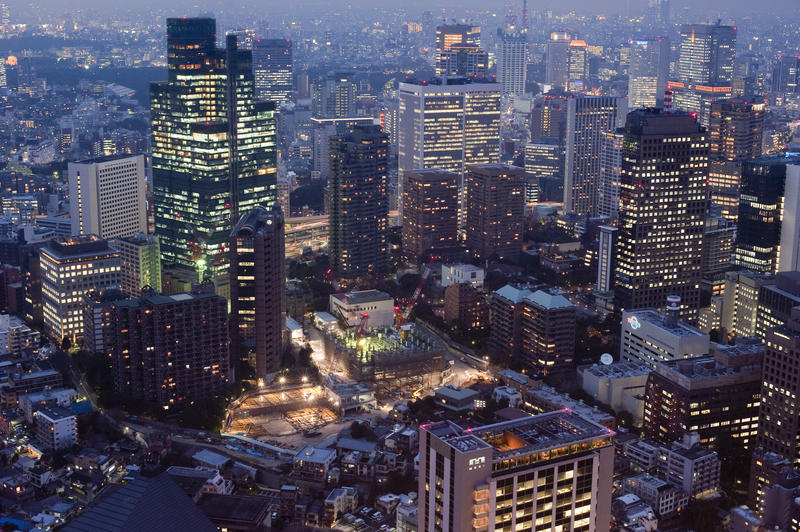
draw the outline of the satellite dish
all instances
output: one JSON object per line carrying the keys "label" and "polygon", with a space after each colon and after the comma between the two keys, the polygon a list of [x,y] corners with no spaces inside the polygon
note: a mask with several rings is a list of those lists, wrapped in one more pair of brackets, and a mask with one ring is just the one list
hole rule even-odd
{"label": "satellite dish", "polygon": [[600,362],[604,365],[608,365],[613,364],[614,360],[612,355],[608,353],[603,353],[600,358]]}

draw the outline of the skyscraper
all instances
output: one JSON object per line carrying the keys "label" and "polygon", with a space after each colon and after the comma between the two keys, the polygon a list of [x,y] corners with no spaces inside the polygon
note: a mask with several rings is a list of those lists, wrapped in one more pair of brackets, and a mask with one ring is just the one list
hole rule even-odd
{"label": "skyscraper", "polygon": [[258,39],[255,43],[252,54],[255,89],[255,99],[262,101],[272,101],[278,104],[291,101],[293,88],[293,66],[292,41],[288,39]]}
{"label": "skyscraper", "polygon": [[584,40],[574,39],[569,42],[567,50],[567,82],[566,89],[573,92],[580,92],[589,89],[589,68],[588,45]]}
{"label": "skyscraper", "polygon": [[796,93],[800,92],[800,56],[796,55],[784,55],[779,56],[774,67],[771,80],[772,84],[771,89],[773,93]]}
{"label": "skyscraper", "polygon": [[600,180],[598,186],[598,194],[597,215],[607,217],[612,220],[616,220],[618,216],[619,202],[620,179],[622,160],[622,152],[624,136],[624,128],[617,128],[616,130],[604,132],[602,141],[600,171]]}
{"label": "skyscraper", "polygon": [[[279,206],[276,202],[269,210],[260,206],[245,214],[233,229],[230,241],[231,264],[230,269],[231,295],[231,367],[237,369],[237,363],[243,356],[251,360],[256,379],[263,380],[278,371],[283,348],[283,334],[285,327],[285,267],[284,218]],[[236,375],[237,381],[245,377],[239,365]]]}
{"label": "skyscraper", "polygon": [[234,35],[229,37],[226,50],[215,48],[216,23],[213,19],[198,18],[174,19],[167,20],[168,81],[151,84],[152,164],[156,233],[160,237],[163,260],[167,265],[195,271],[201,277],[207,269],[212,275],[227,271],[226,245],[234,220],[257,205],[274,202],[276,194],[276,155],[274,102],[255,102],[251,51],[238,51]]}
{"label": "skyscraper", "polygon": [[571,34],[563,32],[552,32],[548,41],[546,49],[547,60],[546,65],[546,83],[554,88],[567,89],[569,77],[569,45],[572,39]]}
{"label": "skyscraper", "polygon": [[605,132],[612,132],[621,124],[627,108],[625,98],[578,95],[568,101],[564,198],[564,211],[593,215],[597,214],[601,168],[601,159],[599,155],[602,150]]}
{"label": "skyscraper", "polygon": [[525,147],[524,155],[525,159],[526,189],[525,197],[528,204],[534,204],[540,201],[539,180],[544,177],[552,176],[563,177],[563,148],[557,137],[533,138]]}
{"label": "skyscraper", "polygon": [[436,73],[437,77],[444,75],[446,71],[443,67],[443,53],[450,51],[453,47],[461,45],[469,45],[480,48],[480,35],[481,31],[479,26],[459,24],[446,25],[441,25],[436,28],[436,54],[437,68]]}
{"label": "skyscraper", "polygon": [[388,197],[387,192],[388,166],[388,135],[382,133],[379,126],[356,125],[350,134],[332,137],[330,149],[331,164],[328,189],[329,199],[330,237],[329,246],[332,270],[341,278],[358,278],[368,276],[380,276],[386,272],[388,256]]}
{"label": "skyscraper", "polygon": [[628,114],[623,142],[620,193],[619,234],[616,272],[615,305],[617,309],[663,308],[668,295],[680,296],[682,317],[690,321],[696,318],[700,303],[702,244],[707,202],[708,136],[691,116],[682,113],[670,114],[655,110],[637,110]]}
{"label": "skyscraper", "polygon": [[522,299],[522,312],[520,320],[520,353],[521,361],[525,366],[542,375],[558,375],[573,374],[575,370],[574,362],[576,314],[576,306],[561,295],[539,290]]}
{"label": "skyscraper", "polygon": [[764,119],[766,105],[762,102],[754,102],[741,99],[729,99],[712,103],[708,130],[710,139],[710,157],[709,180],[711,201],[721,216],[731,220],[736,220],[738,213],[741,166],[744,160],[761,156]]}
{"label": "skyscraper", "polygon": [[513,530],[548,530],[593,531],[607,530],[610,522],[611,488],[613,473],[612,431],[565,409],[490,425],[464,429],[447,420],[420,426],[418,531],[422,532],[508,529]]}
{"label": "skyscraper", "polygon": [[486,260],[494,256],[503,259],[518,260],[522,249],[522,240],[525,197],[525,180],[524,169],[512,166],[499,164],[485,164],[481,165],[470,165],[467,170],[466,181],[466,246],[473,256],[481,260]]}
{"label": "skyscraper", "polygon": [[[427,168],[438,168],[457,172],[460,177],[460,210],[464,209],[464,196],[463,177],[466,165],[498,162],[500,154],[500,105],[501,93],[499,84],[483,82],[474,83],[464,79],[447,80],[446,84],[419,82],[399,83],[398,167],[401,180],[405,172]],[[459,217],[459,226],[463,225],[463,211]]]}
{"label": "skyscraper", "polygon": [[800,206],[800,157],[786,158],[778,156],[767,156],[745,162],[742,166],[741,188],[736,245],[733,260],[734,265],[758,272],[772,273],[797,270],[800,237],[797,233],[800,220],[798,213]]}
{"label": "skyscraper", "polygon": [[486,78],[488,69],[488,55],[485,51],[474,45],[459,44],[451,46],[449,50],[441,52],[439,58],[439,68],[443,77],[453,77]]}
{"label": "skyscraper", "polygon": [[147,216],[145,200],[145,171],[143,155],[106,157],[68,164],[70,199],[70,215],[73,235],[95,234],[106,239],[131,235],[138,232],[147,232]]}
{"label": "skyscraper", "polygon": [[737,28],[732,26],[693,24],[683,24],[680,33],[680,54],[677,65],[677,80],[669,83],[669,87],[674,93],[673,99],[675,108],[679,110],[694,113],[701,125],[708,127],[711,103],[716,100],[730,98],[733,93],[734,63]]}
{"label": "skyscraper", "polygon": [[630,109],[653,107],[662,107],[668,80],[670,57],[670,40],[666,37],[656,39],[640,40],[631,40],[630,45],[630,57],[628,91],[628,104]]}
{"label": "skyscraper", "polygon": [[531,111],[531,138],[553,137],[558,138],[563,147],[565,140],[569,94],[562,91],[550,91],[549,93],[537,96],[533,104],[533,108]]}
{"label": "skyscraper", "polygon": [[403,253],[415,262],[426,250],[446,248],[457,245],[458,213],[458,173],[439,169],[429,169],[404,172],[403,181],[402,235]]}
{"label": "skyscraper", "polygon": [[356,86],[353,72],[329,72],[323,81],[314,84],[313,105],[313,113],[316,118],[350,118],[356,116]]}
{"label": "skyscraper", "polygon": [[504,95],[520,95],[525,93],[527,61],[527,35],[523,33],[504,32],[501,39],[497,60],[497,79],[501,86]]}

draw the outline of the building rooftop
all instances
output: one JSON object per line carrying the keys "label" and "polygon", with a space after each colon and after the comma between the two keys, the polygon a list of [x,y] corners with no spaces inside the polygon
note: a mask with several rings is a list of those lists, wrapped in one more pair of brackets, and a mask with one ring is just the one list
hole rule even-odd
{"label": "building rooftop", "polygon": [[61,237],[50,240],[42,249],[41,251],[56,260],[62,260],[99,257],[98,255],[114,256],[119,254],[116,250],[109,247],[108,242],[95,235],[84,235],[86,236]]}
{"label": "building rooftop", "polygon": [[257,526],[261,517],[268,511],[270,506],[277,504],[276,497],[264,496],[226,495],[206,493],[198,501],[197,506],[209,519],[251,524]]}
{"label": "building rooftop", "polygon": [[85,159],[71,164],[96,164],[115,161],[118,160],[129,159],[133,158],[142,157],[142,154],[119,154],[115,155],[105,156],[101,156]]}
{"label": "building rooftop", "polygon": [[655,373],[660,375],[677,384],[686,390],[703,389],[714,387],[747,383],[761,380],[762,368],[760,361],[744,365],[731,365],[725,364],[713,356],[702,356],[691,358],[667,361],[656,364]]}
{"label": "building rooftop", "polygon": [[639,322],[646,322],[667,332],[675,336],[688,337],[708,337],[708,335],[689,325],[680,321],[672,323],[668,315],[651,308],[637,309],[623,312],[623,320],[627,320],[630,324],[633,319]]}
{"label": "building rooftop", "polygon": [[74,413],[68,409],[56,406],[46,406],[38,409],[34,414],[34,416],[41,416],[52,422],[70,418],[74,418]]}
{"label": "building rooftop", "polygon": [[190,530],[194,532],[217,532],[217,527],[196,507],[193,502],[167,474],[163,474],[152,478],[138,477],[126,485],[111,485],[76,519],[60,530],[64,532],[95,532],[101,530],[105,532],[147,532],[155,530]]}
{"label": "building rooftop", "polygon": [[464,400],[478,396],[480,392],[467,388],[460,388],[451,385],[435,389],[435,395],[439,396],[443,396],[449,399],[456,401]]}
{"label": "building rooftop", "polygon": [[392,300],[391,296],[385,292],[377,290],[363,290],[344,293],[331,294],[331,297],[336,299],[345,305],[357,305],[374,302]]}
{"label": "building rooftop", "polygon": [[211,451],[207,449],[202,449],[193,455],[192,458],[196,461],[210,465],[218,469],[221,468],[231,460],[228,457]]}
{"label": "building rooftop", "polygon": [[323,463],[331,459],[337,452],[333,449],[316,447],[312,446],[306,446],[299,451],[295,456],[295,461],[301,460],[310,462]]}
{"label": "building rooftop", "polygon": [[499,289],[494,292],[497,295],[514,303],[520,303],[523,299],[532,294],[531,290],[517,288],[511,285],[506,285]]}
{"label": "building rooftop", "polygon": [[614,433],[609,429],[586,419],[568,410],[568,409],[556,411],[502,422],[484,426],[464,429],[454,423],[446,421],[425,425],[421,427],[449,444],[458,452],[467,452],[479,449],[493,448],[493,460],[497,462],[520,455],[578,444],[586,444],[578,446],[582,451],[610,445]]}
{"label": "building rooftop", "polygon": [[543,308],[548,309],[570,308],[576,306],[563,296],[558,294],[554,294],[541,290],[539,290],[525,297],[525,299]]}
{"label": "building rooftop", "polygon": [[643,363],[620,361],[608,365],[602,364],[593,364],[590,366],[584,366],[581,368],[584,373],[588,373],[597,377],[616,378],[621,378],[645,375],[651,373],[651,368]]}

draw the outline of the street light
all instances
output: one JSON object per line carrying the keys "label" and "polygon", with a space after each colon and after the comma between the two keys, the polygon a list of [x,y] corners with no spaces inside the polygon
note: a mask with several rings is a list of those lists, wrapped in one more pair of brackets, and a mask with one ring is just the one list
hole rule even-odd
{"label": "street light", "polygon": [[279,379],[279,383],[281,384],[285,384],[286,382],[286,378],[283,376],[282,375]]}

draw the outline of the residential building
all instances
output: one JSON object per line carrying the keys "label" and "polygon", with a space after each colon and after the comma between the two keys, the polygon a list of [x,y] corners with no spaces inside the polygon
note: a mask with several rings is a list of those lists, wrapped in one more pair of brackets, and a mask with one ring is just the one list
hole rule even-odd
{"label": "residential building", "polygon": [[280,360],[283,353],[286,304],[284,225],[284,218],[279,205],[275,202],[269,210],[259,206],[243,216],[234,228],[230,240],[231,327],[230,333],[233,364],[244,358],[250,361],[256,380],[263,380],[280,369]]}
{"label": "residential building", "polygon": [[514,96],[523,95],[526,91],[527,53],[528,49],[527,34],[523,32],[516,32],[504,31],[501,37],[497,54],[497,79],[501,86],[503,94]]}
{"label": "residential building", "polygon": [[119,238],[110,241],[110,245],[119,252],[121,265],[120,272],[121,281],[120,289],[130,297],[137,297],[143,288],[147,287],[162,291],[161,264],[161,256],[158,236],[141,233],[137,233],[132,235]]}
{"label": "residential building", "polygon": [[413,261],[419,260],[428,250],[457,246],[459,195],[459,176],[456,172],[437,169],[408,171],[403,174],[402,237],[403,253]]}
{"label": "residential building", "polygon": [[72,163],[68,165],[70,208],[70,217],[73,235],[81,235],[94,234],[106,239],[129,236],[140,232],[147,233],[147,213],[145,197],[146,188],[144,155],[114,156]]}
{"label": "residential building", "polygon": [[522,249],[522,241],[525,195],[525,177],[523,168],[499,164],[484,164],[468,166],[466,181],[466,247],[476,259],[486,260],[494,256],[501,259],[518,260]]}
{"label": "residential building", "polygon": [[575,332],[576,306],[560,294],[539,290],[521,299],[521,304],[519,357],[524,365],[544,375],[570,373],[574,371]]}
{"label": "residential building", "polygon": [[624,478],[622,488],[623,493],[631,493],[637,496],[644,502],[652,507],[659,517],[664,518],[673,517],[688,505],[690,496],[679,488],[664,480],[646,473],[640,474]]}
{"label": "residential building", "polygon": [[599,189],[601,174],[601,158],[597,156],[603,151],[604,133],[614,131],[621,126],[628,107],[624,98],[601,96],[591,96],[579,94],[569,99],[567,109],[565,177],[564,186],[564,211],[593,216],[598,215]]}
{"label": "residential building", "polygon": [[41,344],[41,334],[37,331],[32,329],[22,321],[19,317],[7,314],[0,314],[0,355],[11,355],[12,358],[20,358],[28,352],[39,348]]}
{"label": "residential building", "polygon": [[564,410],[465,430],[451,422],[426,423],[420,427],[420,454],[418,530],[423,531],[509,527],[513,530],[523,529],[606,530],[610,521],[610,503],[613,462],[612,431]]}
{"label": "residential building", "polygon": [[506,285],[491,294],[489,299],[490,305],[490,320],[491,324],[490,341],[490,348],[495,356],[502,357],[507,361],[519,355],[522,341],[521,335],[522,301],[533,292],[525,288],[518,288],[510,285]]}
{"label": "residential building", "polygon": [[438,388],[434,391],[434,402],[438,405],[448,410],[460,413],[475,411],[475,401],[481,396],[478,391],[468,388],[460,388],[451,385]]}
{"label": "residential building", "polygon": [[695,431],[684,435],[682,440],[660,446],[657,470],[660,477],[679,488],[693,498],[699,498],[715,494],[719,491],[721,463],[717,453],[700,444],[700,436]]}
{"label": "residential building", "polygon": [[45,329],[49,335],[60,340],[66,337],[74,338],[83,336],[83,296],[91,290],[100,290],[119,286],[121,281],[120,273],[121,265],[119,253],[108,245],[106,241],[94,235],[89,236],[54,239],[41,249],[39,263],[41,269],[42,301]]}
{"label": "residential building", "polygon": [[34,412],[33,417],[36,428],[36,440],[44,452],[54,452],[69,449],[78,443],[78,436],[76,416],[69,410],[56,406],[44,407]]}
{"label": "residential building", "polygon": [[682,317],[690,321],[695,320],[700,306],[700,290],[703,235],[707,208],[707,171],[708,143],[706,133],[691,116],[680,113],[669,113],[650,109],[631,112],[626,122],[620,185],[619,233],[614,296],[616,310],[650,307],[662,308],[668,295],[679,295],[683,306]]}
{"label": "residential building", "polygon": [[109,340],[115,392],[133,399],[154,403],[165,410],[215,398],[223,392],[228,383],[229,354],[228,335],[228,307],[226,299],[215,294],[213,285],[203,284],[190,293],[166,295],[143,291],[139,298],[118,301],[113,305]]}
{"label": "residential building", "polygon": [[225,49],[216,48],[216,21],[209,18],[167,18],[168,81],[150,84],[150,99],[152,134],[152,175],[154,202],[155,233],[159,235],[163,264],[191,272],[197,283],[208,275],[216,279],[221,291],[226,291],[228,262],[226,250],[231,229],[242,215],[258,205],[269,205],[276,200],[277,157],[276,144],[276,115],[274,102],[256,102],[251,51],[238,49],[235,35],[227,36]]}
{"label": "residential building", "polygon": [[388,266],[388,182],[388,136],[380,130],[379,126],[359,126],[354,127],[352,133],[331,138],[330,151],[330,176],[328,184],[328,205],[330,224],[329,250],[333,272],[341,278],[359,278],[369,276],[380,276],[386,273]]}
{"label": "residential building", "polygon": [[748,339],[734,345],[713,344],[710,355],[658,363],[648,378],[645,401],[643,429],[647,437],[662,442],[675,441],[688,432],[697,432],[703,445],[714,445],[721,434],[729,435],[751,449],[756,432],[761,390],[761,363],[764,349],[759,340]]}
{"label": "residential building", "polygon": [[293,463],[293,474],[300,479],[313,482],[325,483],[327,476],[329,470],[333,464],[336,457],[336,449],[305,446],[295,455]]}
{"label": "residential building", "polygon": [[484,295],[470,283],[456,283],[450,285],[445,289],[444,306],[444,320],[446,324],[451,325],[455,324],[463,331],[477,331],[489,328],[489,304]]}

